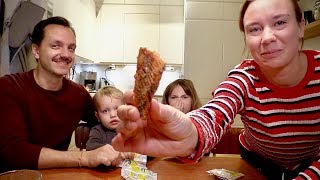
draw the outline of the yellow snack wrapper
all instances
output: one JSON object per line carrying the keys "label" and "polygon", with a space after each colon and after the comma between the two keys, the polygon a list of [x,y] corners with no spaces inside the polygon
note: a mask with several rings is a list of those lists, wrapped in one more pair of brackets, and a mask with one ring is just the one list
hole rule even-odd
{"label": "yellow snack wrapper", "polygon": [[145,155],[141,155],[136,153],[133,160],[126,159],[121,163],[120,167],[122,167],[121,170],[121,175],[124,179],[129,180],[156,180],[157,178],[157,174],[147,169],[146,164],[147,160],[147,156]]}

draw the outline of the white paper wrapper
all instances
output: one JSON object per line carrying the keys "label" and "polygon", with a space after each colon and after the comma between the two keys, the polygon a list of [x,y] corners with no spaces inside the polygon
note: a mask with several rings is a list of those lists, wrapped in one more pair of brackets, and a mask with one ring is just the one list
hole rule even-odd
{"label": "white paper wrapper", "polygon": [[145,155],[135,154],[134,159],[132,160],[127,159],[123,161],[120,165],[121,169],[121,175],[124,179],[129,180],[156,180],[157,178],[157,174],[147,169],[146,165],[147,161],[147,156]]}
{"label": "white paper wrapper", "polygon": [[207,172],[211,175],[214,175],[221,179],[230,180],[235,180],[239,178],[244,176],[244,174],[228,170],[224,169],[213,169],[211,170],[205,172]]}

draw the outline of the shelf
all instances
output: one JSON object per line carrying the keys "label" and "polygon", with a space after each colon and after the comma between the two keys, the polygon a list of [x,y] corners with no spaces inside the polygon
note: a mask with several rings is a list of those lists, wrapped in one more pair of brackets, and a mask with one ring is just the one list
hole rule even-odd
{"label": "shelf", "polygon": [[320,20],[316,20],[318,21],[315,21],[305,26],[307,27],[305,27],[304,40],[305,40],[319,36],[320,36]]}

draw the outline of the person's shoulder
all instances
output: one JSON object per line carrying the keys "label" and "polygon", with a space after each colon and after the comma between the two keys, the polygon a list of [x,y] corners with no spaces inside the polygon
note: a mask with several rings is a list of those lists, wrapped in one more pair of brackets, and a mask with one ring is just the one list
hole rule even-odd
{"label": "person's shoulder", "polygon": [[314,59],[319,60],[320,60],[320,50],[303,50],[304,53],[308,56],[309,56]]}
{"label": "person's shoulder", "polygon": [[7,82],[8,83],[18,83],[22,81],[22,80],[29,79],[30,77],[30,73],[32,73],[32,71],[28,71],[28,72],[19,73],[11,74],[7,74],[1,77],[0,78],[1,83]]}
{"label": "person's shoulder", "polygon": [[93,126],[91,130],[94,130],[104,132],[106,133],[109,132],[107,133],[111,132],[112,132],[112,133],[117,131],[113,130],[112,130],[105,127],[100,123],[100,124]]}
{"label": "person's shoulder", "polygon": [[105,133],[110,130],[106,128],[100,123],[101,124],[96,125],[91,128],[91,131],[97,131],[95,132]]}
{"label": "person's shoulder", "polygon": [[257,69],[259,69],[258,65],[256,63],[253,59],[246,59],[244,60],[240,63],[241,64],[236,65],[233,69],[229,71],[228,75],[231,76],[229,75],[240,74],[250,74],[254,73]]}
{"label": "person's shoulder", "polygon": [[256,69],[257,64],[256,63],[253,59],[246,59],[244,60],[243,60],[240,64],[236,65],[234,69],[238,69],[249,70]]}
{"label": "person's shoulder", "polygon": [[101,130],[102,128],[102,124],[99,124],[94,126],[90,129],[93,130]]}
{"label": "person's shoulder", "polygon": [[104,134],[104,132],[102,128],[102,126],[103,125],[99,124],[94,126],[90,129],[90,134],[93,135],[94,134],[95,135],[100,134]]}
{"label": "person's shoulder", "polygon": [[9,90],[7,91],[15,90],[19,90],[19,89],[23,90],[24,88],[24,86],[31,86],[32,75],[32,71],[27,71],[29,72],[18,73],[5,75],[1,77],[0,78],[0,86],[6,88],[0,88],[3,90]]}

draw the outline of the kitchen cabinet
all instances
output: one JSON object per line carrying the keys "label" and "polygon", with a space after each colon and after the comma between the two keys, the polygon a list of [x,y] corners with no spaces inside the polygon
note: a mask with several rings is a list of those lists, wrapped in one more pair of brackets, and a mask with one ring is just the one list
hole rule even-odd
{"label": "kitchen cabinet", "polygon": [[128,4],[138,4],[153,5],[158,5],[160,0],[125,0],[125,3]]}
{"label": "kitchen cabinet", "polygon": [[125,28],[124,37],[124,58],[126,62],[133,63],[137,62],[137,58],[138,51],[140,47],[147,47],[156,51],[159,52],[159,14],[125,14],[124,19]]}
{"label": "kitchen cabinet", "polygon": [[124,29],[123,18],[124,6],[114,5],[103,5],[98,16],[98,23],[97,21],[98,27],[99,41],[97,41],[98,53],[98,57],[96,62],[108,62],[123,63],[124,58],[123,57],[124,41],[123,43],[124,35]]}
{"label": "kitchen cabinet", "polygon": [[304,38],[305,40],[308,39],[320,36],[320,20],[316,20],[318,21],[315,21],[311,23],[306,25],[305,30]]}
{"label": "kitchen cabinet", "polygon": [[[185,58],[184,67],[185,77],[193,81],[201,101],[204,103],[212,98],[211,91],[222,81],[223,81],[229,71],[241,62],[243,49],[244,49],[244,38],[238,27],[238,16],[241,5],[241,3],[225,2],[202,2],[197,2],[190,0],[186,1],[187,10],[185,32]],[[200,72],[207,72],[205,73],[198,73]]]}
{"label": "kitchen cabinet", "polygon": [[125,0],[125,3],[128,4],[137,4],[154,5],[160,5],[158,4],[163,5],[182,5],[184,4],[184,0]]}
{"label": "kitchen cabinet", "polygon": [[158,50],[158,44],[157,46],[159,39],[159,8],[156,6],[116,4],[104,4],[101,9],[98,18],[98,24],[100,37],[99,46],[100,47],[98,62],[130,63],[134,62],[135,64],[139,47],[143,46]]}
{"label": "kitchen cabinet", "polygon": [[184,64],[184,41],[185,35],[184,30],[185,32],[184,17],[184,10],[183,6],[160,6],[160,29],[159,48],[159,52],[162,58],[169,64]]}
{"label": "kitchen cabinet", "polygon": [[66,3],[63,1],[57,1],[54,3],[53,14],[65,17],[71,21],[72,25],[75,29],[77,36],[77,47],[76,54],[84,58],[92,60],[96,63],[121,64],[132,63],[136,63],[136,59],[139,47],[146,47],[155,50],[165,59],[168,64],[178,65],[182,65],[184,61],[184,0],[105,0],[102,5],[98,14],[96,16],[94,0],[77,2],[77,0],[71,0]]}
{"label": "kitchen cabinet", "polygon": [[[184,50],[184,14],[183,1],[182,6],[180,0],[179,0],[173,5],[159,5],[159,2],[153,1],[130,1],[132,4],[112,4],[104,3],[98,16],[98,23],[100,38],[98,42],[100,49],[98,53],[99,57],[96,62],[132,63],[136,63],[136,59],[139,47],[146,47],[158,52],[161,56],[169,64],[183,64]],[[144,5],[148,2],[151,2],[147,5]]]}
{"label": "kitchen cabinet", "polygon": [[59,1],[54,1],[52,11],[53,9],[53,16],[61,16],[66,18],[70,21],[72,26],[75,30],[77,43],[76,54],[77,55],[87,59],[93,60],[97,58],[97,49],[96,44],[97,34],[96,29],[97,31],[96,22],[95,5],[93,1],[83,1],[79,2],[78,0]]}
{"label": "kitchen cabinet", "polygon": [[222,68],[223,66],[223,40],[222,36],[223,32],[223,23],[214,21],[200,21],[186,20],[186,30],[185,53],[185,63],[184,67],[185,77],[193,81],[199,97],[202,103],[204,103],[211,99],[211,92],[221,81],[224,77]]}
{"label": "kitchen cabinet", "polygon": [[[320,36],[320,20],[317,20],[317,21],[310,23],[305,26],[305,31],[304,38],[305,40],[313,38],[318,37]],[[312,10],[314,13],[314,6],[317,0],[299,0],[299,4],[302,9],[302,11],[308,10]]]}
{"label": "kitchen cabinet", "polygon": [[[242,53],[245,46],[243,36],[238,27],[238,15],[242,2],[237,3],[232,1],[228,2],[208,1],[200,1],[186,0],[186,6],[185,49],[184,74],[186,78],[192,80],[203,105],[212,99],[212,92],[226,77],[228,72],[238,64],[244,57]],[[243,127],[243,125],[238,116],[232,126]]]}

